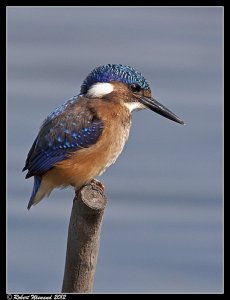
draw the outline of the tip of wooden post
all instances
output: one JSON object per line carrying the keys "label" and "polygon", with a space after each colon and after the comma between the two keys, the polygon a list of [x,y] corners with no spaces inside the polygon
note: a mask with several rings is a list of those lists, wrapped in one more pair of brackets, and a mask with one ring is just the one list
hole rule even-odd
{"label": "tip of wooden post", "polygon": [[101,182],[94,179],[90,182],[90,183],[84,186],[78,191],[76,196],[81,198],[81,199],[84,203],[86,205],[90,208],[96,210],[104,210],[106,206],[107,202],[107,199],[104,193],[104,186]]}

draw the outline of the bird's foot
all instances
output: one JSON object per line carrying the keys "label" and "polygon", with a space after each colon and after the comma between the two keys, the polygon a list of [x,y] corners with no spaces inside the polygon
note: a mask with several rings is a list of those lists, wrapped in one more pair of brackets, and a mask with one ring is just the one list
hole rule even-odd
{"label": "bird's foot", "polygon": [[102,194],[104,193],[105,187],[101,182],[95,179],[92,179],[89,184],[93,186],[91,187],[95,187],[96,190],[100,189],[99,190],[101,193]]}
{"label": "bird's foot", "polygon": [[78,198],[80,194],[82,187],[78,189],[75,189],[75,198],[72,200],[74,201],[76,197],[77,199]]}

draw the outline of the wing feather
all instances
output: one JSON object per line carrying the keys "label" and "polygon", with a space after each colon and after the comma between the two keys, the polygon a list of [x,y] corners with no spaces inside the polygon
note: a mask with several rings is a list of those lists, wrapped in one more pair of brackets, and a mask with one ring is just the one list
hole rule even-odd
{"label": "wing feather", "polygon": [[65,104],[63,111],[61,105],[59,108],[59,112],[56,108],[56,112],[49,115],[43,124],[28,154],[24,170],[29,169],[26,178],[36,175],[40,175],[46,172],[54,166],[54,164],[68,158],[72,152],[76,152],[80,149],[89,147],[97,142],[103,130],[103,122],[97,117],[96,112],[92,109],[88,108],[77,101],[73,101],[68,105]]}

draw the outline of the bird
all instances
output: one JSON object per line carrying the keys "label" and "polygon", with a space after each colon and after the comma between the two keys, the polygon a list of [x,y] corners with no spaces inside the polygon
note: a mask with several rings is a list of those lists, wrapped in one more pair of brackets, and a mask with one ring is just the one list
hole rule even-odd
{"label": "bird", "polygon": [[71,186],[77,191],[82,187],[90,183],[96,177],[101,175],[110,165],[114,163],[122,151],[125,144],[128,138],[132,121],[132,113],[139,110],[148,109],[167,118],[180,124],[184,124],[184,121],[152,97],[149,83],[141,73],[132,67],[120,64],[106,64],[94,68],[88,75],[82,83],[79,94],[67,100],[48,115],[42,124],[29,152],[26,159],[25,165],[22,171],[29,170],[24,178],[34,177],[34,185],[27,209],[41,201],[45,196],[49,196],[54,188],[65,188]]}

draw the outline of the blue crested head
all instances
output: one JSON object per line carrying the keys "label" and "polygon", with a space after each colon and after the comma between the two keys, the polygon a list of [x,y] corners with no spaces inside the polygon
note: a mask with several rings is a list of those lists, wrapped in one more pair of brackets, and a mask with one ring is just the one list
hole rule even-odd
{"label": "blue crested head", "polygon": [[133,68],[129,66],[125,66],[120,64],[108,64],[106,65],[100,66],[91,71],[91,73],[87,76],[82,85],[80,93],[85,94],[89,88],[90,87],[95,83],[100,82],[104,82],[108,83],[113,81],[117,81],[122,82],[128,84],[137,84],[143,89],[151,90],[150,89],[149,84],[141,73],[137,71]]}

